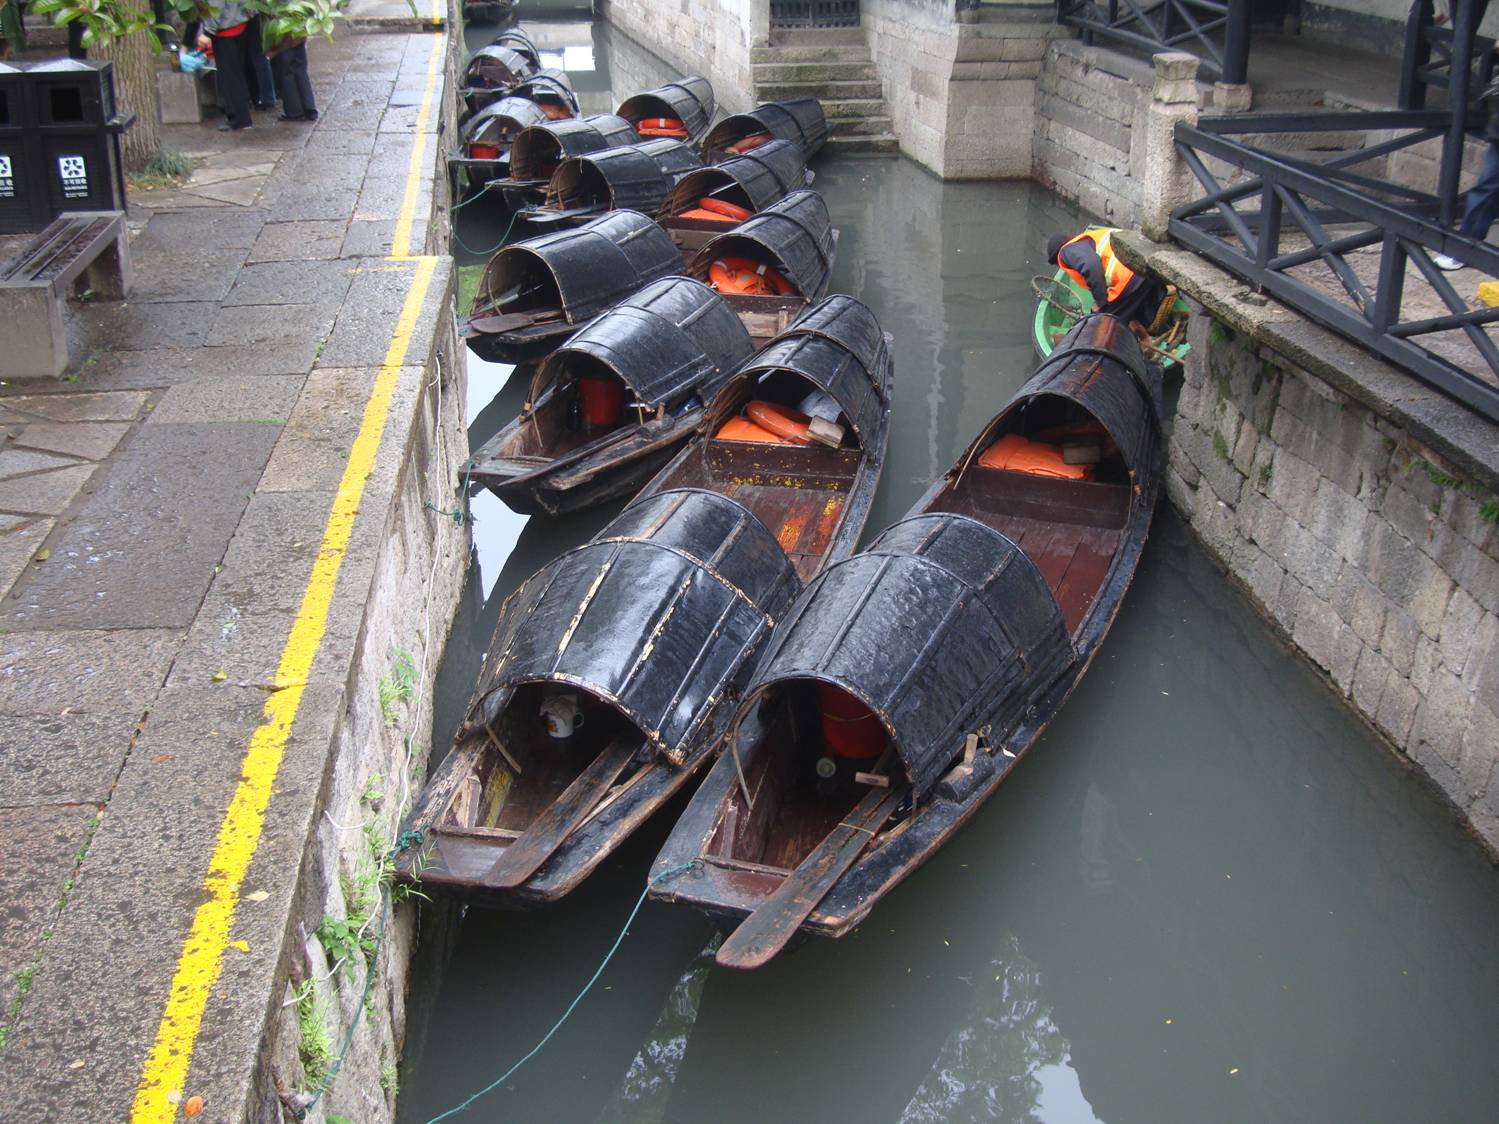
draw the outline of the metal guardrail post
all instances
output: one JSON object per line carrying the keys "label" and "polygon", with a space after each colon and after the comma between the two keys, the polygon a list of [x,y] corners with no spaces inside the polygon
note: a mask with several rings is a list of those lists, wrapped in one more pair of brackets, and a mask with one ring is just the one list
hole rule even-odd
{"label": "metal guardrail post", "polygon": [[1250,0],[1229,0],[1225,37],[1221,82],[1230,85],[1243,85],[1247,83],[1247,68],[1250,38]]}
{"label": "metal guardrail post", "polygon": [[1455,0],[1453,12],[1453,34],[1448,93],[1448,102],[1452,116],[1443,145],[1438,190],[1440,221],[1447,225],[1456,221],[1458,188],[1466,137],[1466,107],[1468,103],[1475,24],[1474,0]]}

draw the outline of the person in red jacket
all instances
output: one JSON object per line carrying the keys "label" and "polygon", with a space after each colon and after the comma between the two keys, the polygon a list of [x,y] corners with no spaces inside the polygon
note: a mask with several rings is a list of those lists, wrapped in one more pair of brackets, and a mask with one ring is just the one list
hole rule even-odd
{"label": "person in red jacket", "polygon": [[1048,260],[1059,267],[1068,277],[1092,295],[1091,311],[1107,312],[1123,319],[1139,333],[1148,330],[1170,295],[1166,286],[1156,278],[1134,272],[1115,255],[1110,238],[1117,228],[1090,228],[1069,239],[1064,235],[1053,235],[1047,246]]}

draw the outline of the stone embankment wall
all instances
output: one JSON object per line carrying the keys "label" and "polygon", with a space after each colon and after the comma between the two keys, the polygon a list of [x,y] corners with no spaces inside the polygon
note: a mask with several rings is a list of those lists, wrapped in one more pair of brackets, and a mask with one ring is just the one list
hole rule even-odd
{"label": "stone embankment wall", "polygon": [[713,84],[719,109],[727,114],[752,109],[753,87],[750,47],[767,42],[768,0],[684,0],[668,3],[658,0],[598,0],[597,12],[614,26],[650,46],[682,73],[704,75]]}
{"label": "stone embankment wall", "polygon": [[[1444,793],[1491,850],[1499,851],[1499,529],[1499,500],[1493,466],[1499,433],[1470,415],[1465,425],[1419,423],[1422,412],[1460,410],[1347,345],[1342,378],[1321,363],[1301,364],[1313,351],[1280,350],[1204,311],[1192,320],[1190,353],[1170,437],[1167,494],[1211,550],[1277,627],[1324,673],[1338,692]],[[1353,372],[1379,374],[1356,385]]]}

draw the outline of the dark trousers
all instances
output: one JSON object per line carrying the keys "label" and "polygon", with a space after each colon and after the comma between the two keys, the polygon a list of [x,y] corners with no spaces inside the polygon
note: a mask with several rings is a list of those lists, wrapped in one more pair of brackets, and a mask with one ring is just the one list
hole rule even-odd
{"label": "dark trousers", "polygon": [[308,76],[306,47],[304,43],[288,48],[271,58],[271,65],[281,97],[284,116],[299,118],[317,112],[312,85]]}
{"label": "dark trousers", "polygon": [[246,65],[247,83],[254,105],[261,110],[273,108],[276,101],[276,89],[269,62],[264,53],[262,45],[262,24],[260,15],[253,15],[247,23],[244,37],[246,41]]}
{"label": "dark trousers", "polygon": [[1499,142],[1490,141],[1485,151],[1478,179],[1466,194],[1464,214],[1460,230],[1463,236],[1481,241],[1486,240],[1491,226],[1499,214]]}
{"label": "dark trousers", "polygon": [[246,76],[247,54],[247,32],[236,36],[226,37],[212,34],[219,98],[229,125],[236,129],[251,126],[250,99]]}
{"label": "dark trousers", "polygon": [[1148,327],[1166,295],[1165,286],[1160,280],[1150,275],[1136,274],[1117,299],[1103,306],[1102,311],[1112,314],[1128,322],[1137,322]]}

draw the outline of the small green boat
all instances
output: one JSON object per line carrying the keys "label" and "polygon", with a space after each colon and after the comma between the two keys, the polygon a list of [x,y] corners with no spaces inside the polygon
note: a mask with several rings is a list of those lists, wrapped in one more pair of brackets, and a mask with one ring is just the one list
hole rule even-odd
{"label": "small green boat", "polygon": [[[1041,358],[1049,356],[1056,344],[1091,302],[1091,295],[1059,268],[1052,279],[1037,278],[1034,286],[1040,296],[1034,318],[1034,345]],[[1185,323],[1190,309],[1179,295],[1174,306],[1175,315],[1165,331],[1154,337],[1158,350],[1150,357],[1161,363],[1162,369],[1169,370],[1183,362],[1190,346],[1185,338]]]}

